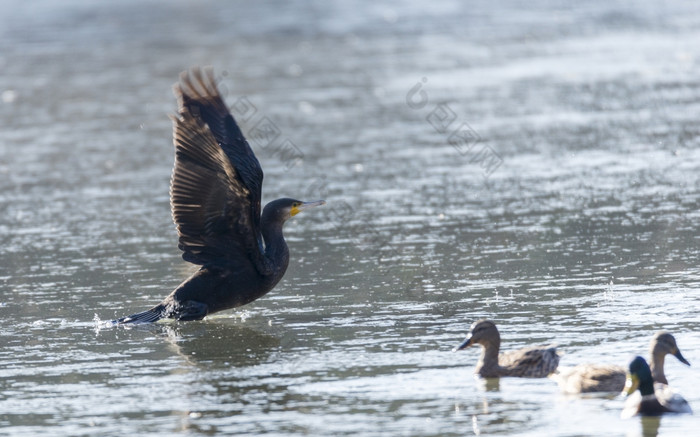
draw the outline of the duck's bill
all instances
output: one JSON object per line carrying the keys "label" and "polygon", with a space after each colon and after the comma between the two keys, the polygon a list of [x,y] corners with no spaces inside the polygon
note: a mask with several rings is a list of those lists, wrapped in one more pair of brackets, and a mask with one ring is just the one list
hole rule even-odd
{"label": "duck's bill", "polygon": [[453,348],[452,351],[454,352],[470,347],[472,344],[472,337],[468,337],[459,345]]}
{"label": "duck's bill", "polygon": [[635,392],[635,390],[637,390],[639,383],[638,377],[636,375],[632,375],[628,374],[627,377],[623,391],[624,394],[628,396]]}
{"label": "duck's bill", "polygon": [[690,366],[690,364],[683,356],[680,351],[681,350],[677,350],[676,353],[673,354],[679,361],[689,366]]}

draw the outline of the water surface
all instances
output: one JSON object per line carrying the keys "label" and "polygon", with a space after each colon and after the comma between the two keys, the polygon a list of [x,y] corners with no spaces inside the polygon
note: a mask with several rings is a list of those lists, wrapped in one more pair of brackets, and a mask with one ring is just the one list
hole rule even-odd
{"label": "water surface", "polygon": [[[700,111],[700,7],[688,4],[596,2],[574,7],[566,2],[463,2],[330,4],[326,2],[125,2],[97,7],[88,2],[5,2],[0,15],[0,317],[0,435],[367,435],[692,435],[700,424],[696,416],[666,416],[658,420],[620,420],[621,398],[563,396],[550,380],[479,381],[471,376],[479,351],[450,352],[474,320],[488,316],[500,325],[504,349],[555,341],[563,352],[562,366],[588,362],[625,363],[632,354],[646,355],[650,337],[659,329],[671,330],[692,368],[668,359],[667,378],[699,410],[700,335],[699,331]],[[133,329],[99,329],[96,322],[142,310],[166,295],[193,269],[181,260],[169,211],[168,184],[173,158],[169,114],[176,109],[170,88],[180,71],[194,64],[214,64],[228,103],[247,101],[255,110],[242,125],[246,133],[267,116],[280,134],[270,146],[253,145],[265,171],[264,200],[287,196],[328,200],[328,205],[297,217],[285,226],[292,258],[286,277],[273,292],[248,306],[194,323],[171,323]]]}

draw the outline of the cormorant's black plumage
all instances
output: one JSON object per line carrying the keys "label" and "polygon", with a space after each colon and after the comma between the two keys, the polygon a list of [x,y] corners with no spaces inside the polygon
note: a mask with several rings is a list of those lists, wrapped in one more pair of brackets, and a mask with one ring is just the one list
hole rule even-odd
{"label": "cormorant's black plumage", "polygon": [[170,188],[171,209],[179,236],[179,247],[183,252],[183,260],[202,266],[158,305],[146,311],[118,319],[116,323],[143,323],[154,322],[162,318],[174,318],[180,320],[198,320],[209,314],[247,304],[269,292],[284,275],[289,261],[289,252],[282,233],[283,222],[304,209],[326,203],[322,201],[304,202],[287,198],[276,200],[267,204],[261,216],[261,193],[263,174],[260,164],[219,94],[212,68],[194,68],[181,74],[179,82],[173,86],[178,102],[178,115],[173,117],[174,129],[175,161]]}

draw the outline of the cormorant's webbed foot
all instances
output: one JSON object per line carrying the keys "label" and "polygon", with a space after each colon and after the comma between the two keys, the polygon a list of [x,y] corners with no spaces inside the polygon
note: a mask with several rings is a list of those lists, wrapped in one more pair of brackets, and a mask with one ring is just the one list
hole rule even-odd
{"label": "cormorant's webbed foot", "polygon": [[179,304],[177,308],[175,313],[174,318],[179,321],[186,321],[201,320],[207,315],[208,311],[208,307],[206,304],[194,301],[186,301]]}

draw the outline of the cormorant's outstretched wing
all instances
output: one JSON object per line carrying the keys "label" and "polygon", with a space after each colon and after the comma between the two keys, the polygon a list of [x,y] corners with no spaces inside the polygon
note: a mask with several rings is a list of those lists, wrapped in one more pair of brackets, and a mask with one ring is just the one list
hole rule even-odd
{"label": "cormorant's outstretched wing", "polygon": [[195,264],[228,266],[240,263],[243,258],[252,263],[261,274],[268,274],[271,270],[264,257],[260,229],[260,204],[263,173],[258,161],[225,105],[217,89],[212,70],[195,68],[181,74],[179,82],[173,88],[178,101],[178,117],[174,118],[174,138],[176,156],[171,185],[171,209],[180,236],[179,243],[184,259]]}

